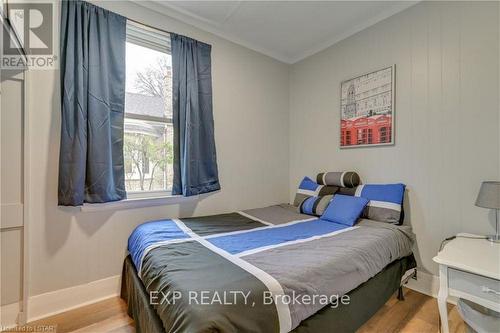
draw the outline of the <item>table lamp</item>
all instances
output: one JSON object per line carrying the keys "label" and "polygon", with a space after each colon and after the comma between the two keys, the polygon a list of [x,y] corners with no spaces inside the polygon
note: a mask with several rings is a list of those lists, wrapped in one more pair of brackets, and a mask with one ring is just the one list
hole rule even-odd
{"label": "table lamp", "polygon": [[487,235],[486,237],[490,242],[500,243],[499,226],[499,214],[498,210],[500,209],[500,181],[484,181],[481,186],[475,205],[479,207],[487,208],[495,210],[496,222],[496,235]]}

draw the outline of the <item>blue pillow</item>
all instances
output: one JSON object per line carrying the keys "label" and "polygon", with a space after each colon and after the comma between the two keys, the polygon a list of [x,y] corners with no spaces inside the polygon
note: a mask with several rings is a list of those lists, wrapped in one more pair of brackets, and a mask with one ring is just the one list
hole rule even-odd
{"label": "blue pillow", "polygon": [[356,222],[365,208],[369,201],[368,199],[362,197],[358,197],[343,195],[338,194],[334,196],[324,213],[321,217],[321,219],[342,224],[349,226],[353,226]]}
{"label": "blue pillow", "polygon": [[397,224],[401,224],[404,217],[403,210],[403,202],[405,190],[405,185],[400,183],[395,184],[367,184],[358,186],[355,195],[357,197],[364,197],[370,201],[367,208],[364,213],[364,217],[378,221]]}
{"label": "blue pillow", "polygon": [[306,191],[310,191],[314,193],[321,185],[315,182],[310,178],[306,176],[303,179],[299,185],[299,189],[302,190]]}

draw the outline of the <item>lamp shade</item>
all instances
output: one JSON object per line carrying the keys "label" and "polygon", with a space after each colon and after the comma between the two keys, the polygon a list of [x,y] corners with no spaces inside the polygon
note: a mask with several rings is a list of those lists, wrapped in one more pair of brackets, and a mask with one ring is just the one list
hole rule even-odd
{"label": "lamp shade", "polygon": [[500,209],[500,181],[486,181],[482,183],[475,205],[483,208]]}

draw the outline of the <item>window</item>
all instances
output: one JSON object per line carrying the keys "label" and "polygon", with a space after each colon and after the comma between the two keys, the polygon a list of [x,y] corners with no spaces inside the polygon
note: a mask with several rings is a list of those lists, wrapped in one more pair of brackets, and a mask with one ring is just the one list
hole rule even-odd
{"label": "window", "polygon": [[367,129],[358,129],[357,132],[357,138],[358,136],[357,144],[366,144],[367,142]]}
{"label": "window", "polygon": [[381,127],[380,130],[380,143],[386,143],[390,141],[391,133],[391,129],[387,127]]}
{"label": "window", "polygon": [[172,188],[173,170],[173,137],[172,114],[172,98],[171,94],[172,80],[170,41],[168,34],[128,21],[127,26],[126,59],[126,83],[124,137],[125,181],[128,197],[146,196],[149,194],[170,193]]}

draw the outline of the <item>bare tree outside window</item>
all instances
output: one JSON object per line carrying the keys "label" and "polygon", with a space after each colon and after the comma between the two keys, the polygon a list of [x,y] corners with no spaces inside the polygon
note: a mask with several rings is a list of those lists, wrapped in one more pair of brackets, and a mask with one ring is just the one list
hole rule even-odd
{"label": "bare tree outside window", "polygon": [[152,64],[142,71],[137,73],[134,84],[137,91],[142,94],[150,96],[160,97],[164,101],[165,109],[165,116],[171,118],[172,116],[172,68],[170,63],[166,57],[158,57],[155,63]]}

